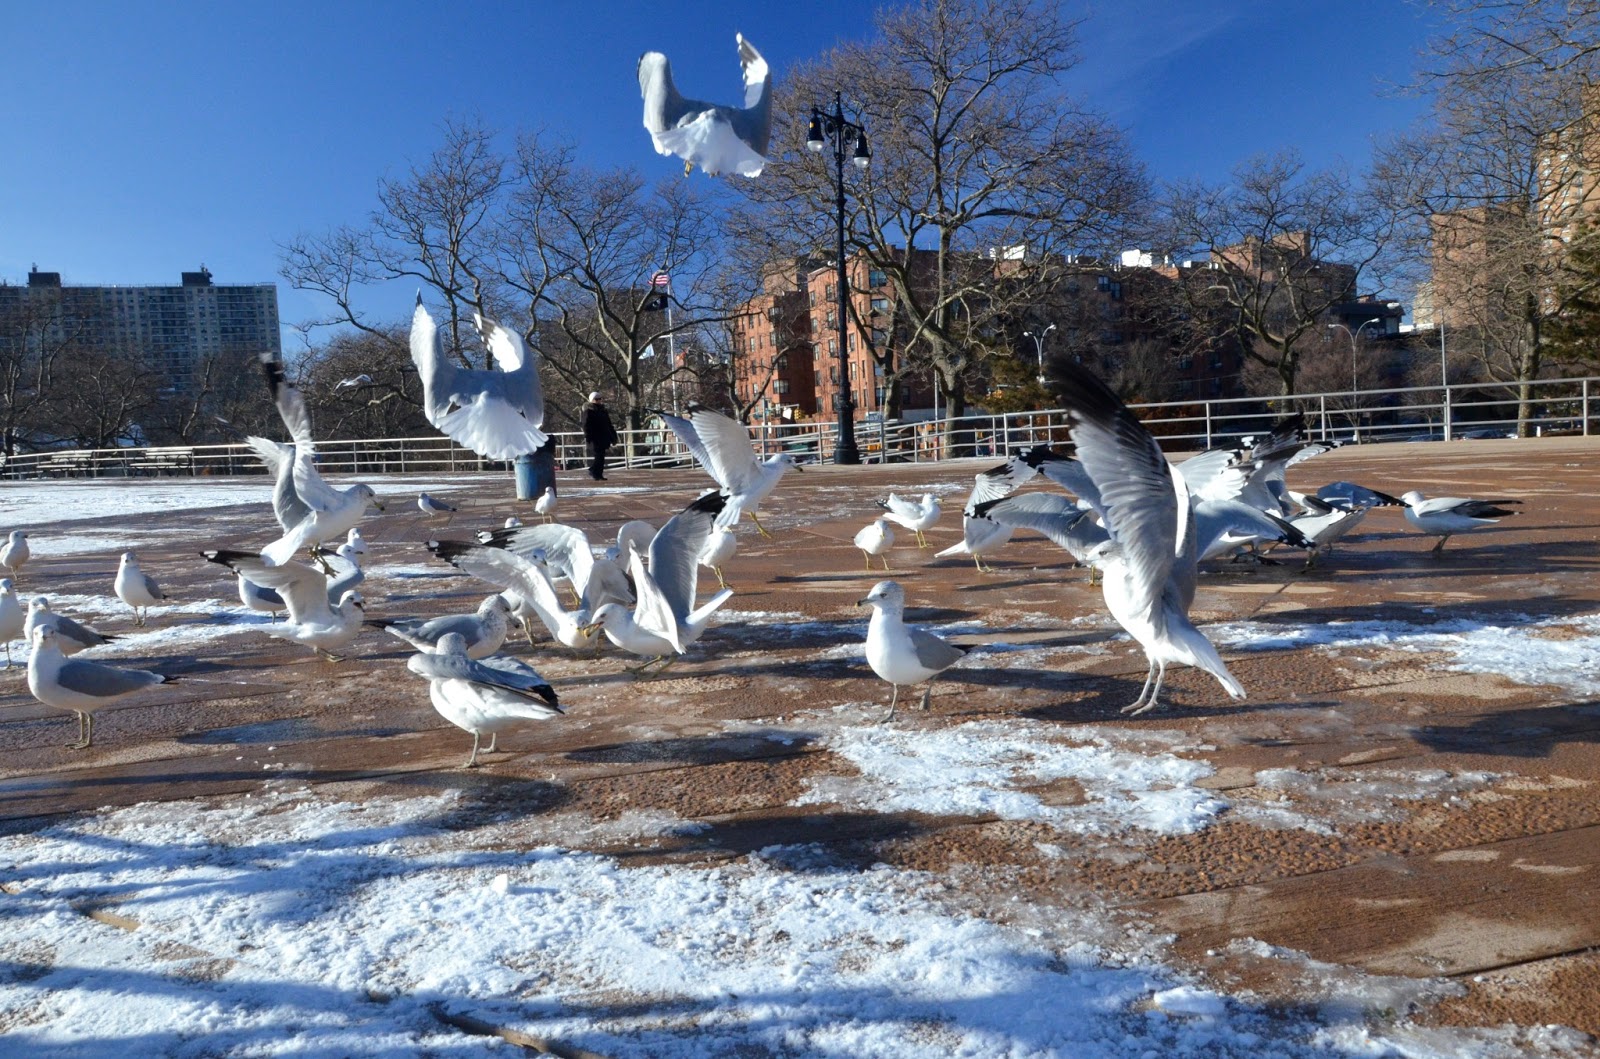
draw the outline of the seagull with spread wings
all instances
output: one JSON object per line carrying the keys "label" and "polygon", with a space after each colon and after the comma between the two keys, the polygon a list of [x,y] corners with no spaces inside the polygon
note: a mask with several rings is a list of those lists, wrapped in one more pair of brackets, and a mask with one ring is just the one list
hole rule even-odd
{"label": "seagull with spread wings", "polygon": [[624,650],[647,660],[632,671],[638,672],[655,663],[663,669],[702,635],[714,613],[733,596],[732,589],[723,589],[701,605],[696,605],[698,561],[725,500],[715,492],[699,497],[659,529],[649,546],[648,569],[638,550],[630,547],[629,572],[633,579],[637,601],[632,612],[620,603],[607,603],[596,609],[589,627],[604,630],[608,639]]}
{"label": "seagull with spread wings", "polygon": [[325,481],[315,465],[315,449],[309,410],[301,392],[288,380],[282,364],[273,353],[262,353],[261,364],[277,410],[292,439],[288,444],[252,436],[246,440],[274,475],[273,510],[284,534],[260,552],[275,565],[284,564],[305,548],[315,557],[324,542],[346,537],[370,508],[385,509],[369,485],[361,484],[337,490]]}
{"label": "seagull with spread wings", "polygon": [[761,55],[742,35],[735,34],[745,91],[743,108],[686,99],[677,91],[667,56],[654,50],[643,54],[638,62],[637,75],[644,105],[643,121],[658,154],[682,157],[686,177],[697,164],[711,177],[734,171],[751,179],[760,175],[765,165],[772,129],[772,86],[769,66]]}
{"label": "seagull with spread wings", "polygon": [[1143,647],[1150,665],[1140,696],[1122,712],[1137,715],[1156,708],[1167,666],[1177,661],[1210,672],[1235,699],[1246,694],[1208,639],[1187,618],[1195,592],[1197,557],[1196,529],[1190,494],[1182,475],[1168,461],[1156,440],[1110,389],[1092,374],[1066,359],[1054,362],[1055,392],[1061,393],[1070,413],[1070,428],[1078,459],[1100,493],[1109,538],[1090,558],[1102,567],[1104,600],[1116,621]]}
{"label": "seagull with spread wings", "polygon": [[756,456],[748,430],[735,420],[704,408],[691,407],[688,419],[663,412],[657,413],[717,484],[727,501],[716,521],[717,526],[733,527],[746,512],[762,536],[771,536],[760,523],[756,511],[763,499],[770,494],[788,468],[800,469],[790,453],[784,452],[760,460]]}
{"label": "seagull with spread wings", "polygon": [[289,614],[286,622],[262,628],[270,635],[306,645],[330,661],[343,660],[332,652],[353,640],[362,629],[363,601],[358,593],[347,590],[336,604],[330,603],[326,580],[321,572],[297,561],[274,565],[261,556],[241,551],[218,549],[201,552],[207,560],[230,568],[256,585],[276,590]]}
{"label": "seagull with spread wings", "polygon": [[419,291],[410,334],[410,350],[424,387],[423,411],[429,422],[448,436],[479,455],[491,460],[512,460],[541,448],[548,439],[543,429],[544,401],[536,363],[518,333],[479,316],[474,321],[498,369],[468,369],[453,362],[444,347],[442,336],[424,305]]}

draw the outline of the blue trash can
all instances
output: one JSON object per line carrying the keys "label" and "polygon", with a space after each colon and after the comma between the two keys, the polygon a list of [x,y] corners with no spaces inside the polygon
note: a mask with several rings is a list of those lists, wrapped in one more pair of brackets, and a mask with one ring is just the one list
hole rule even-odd
{"label": "blue trash can", "polygon": [[554,487],[556,483],[554,459],[555,442],[553,438],[536,452],[517,457],[514,461],[516,499],[520,501],[531,501],[542,495],[547,487]]}

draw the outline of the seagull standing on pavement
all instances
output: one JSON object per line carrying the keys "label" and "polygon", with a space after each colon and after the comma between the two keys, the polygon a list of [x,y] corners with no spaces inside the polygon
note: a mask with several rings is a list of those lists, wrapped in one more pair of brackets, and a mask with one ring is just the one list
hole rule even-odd
{"label": "seagull standing on pavement", "polygon": [[870,573],[870,559],[874,556],[880,557],[885,571],[889,570],[886,554],[894,542],[894,532],[889,526],[885,517],[879,517],[856,533],[853,544],[864,553],[866,569]]}
{"label": "seagull standing on pavement", "polygon": [[70,618],[52,611],[49,600],[43,597],[36,597],[30,602],[24,628],[24,636],[31,645],[37,628],[48,626],[57,630],[57,647],[63,654],[72,655],[84,650],[112,642],[115,637],[102,634]]}
{"label": "seagull standing on pavement", "polygon": [[434,653],[419,653],[408,659],[407,668],[429,681],[431,703],[444,719],[474,735],[472,751],[463,768],[475,768],[482,733],[490,733],[491,741],[485,752],[493,752],[498,731],[524,721],[548,719],[562,714],[556,692],[532,667],[512,658],[489,658],[479,661],[469,657],[466,639],[454,631],[441,637]]}
{"label": "seagull standing on pavement", "polygon": [[1451,535],[1477,530],[1496,523],[1499,519],[1517,514],[1506,506],[1521,504],[1520,499],[1504,499],[1484,500],[1443,497],[1428,499],[1421,492],[1413,490],[1402,495],[1400,499],[1406,504],[1404,515],[1408,522],[1424,534],[1439,536],[1439,541],[1431,550],[1436,553],[1440,552]]}
{"label": "seagull standing on pavement", "polygon": [[540,515],[545,522],[554,522],[558,503],[558,498],[554,486],[547,486],[540,496],[535,500],[534,507],[535,512]]}
{"label": "seagull standing on pavement", "polygon": [[683,158],[686,177],[698,163],[709,176],[733,172],[752,178],[759,176],[765,166],[772,128],[772,87],[769,67],[761,54],[738,33],[736,39],[744,86],[743,108],[686,99],[676,90],[667,56],[654,50],[641,55],[636,74],[644,104],[643,121],[658,154]]}
{"label": "seagull standing on pavement", "polygon": [[1071,361],[1058,357],[1053,364],[1056,386],[1070,412],[1069,428],[1081,463],[1100,493],[1110,539],[1089,557],[1102,567],[1104,599],[1115,620],[1143,647],[1150,665],[1140,696],[1122,712],[1137,715],[1156,708],[1167,665],[1178,661],[1210,672],[1234,698],[1244,698],[1245,690],[1228,670],[1214,647],[1187,618],[1195,590],[1197,555],[1196,532],[1189,491],[1181,474],[1168,462],[1155,438],[1100,380]]}
{"label": "seagull standing on pavement", "polygon": [[417,506],[422,513],[427,516],[448,515],[458,512],[458,507],[433,497],[424,491],[418,495]]}
{"label": "seagull standing on pavement", "polygon": [[4,641],[7,661],[6,668],[12,668],[11,642],[23,637],[27,614],[16,593],[11,578],[0,579],[0,640]]}
{"label": "seagull standing on pavement", "polygon": [[929,547],[923,532],[937,523],[942,513],[939,501],[930,493],[923,494],[920,502],[908,500],[891,493],[886,500],[879,501],[879,506],[887,512],[883,517],[913,531],[920,549]]}
{"label": "seagull standing on pavement", "polygon": [[28,666],[28,687],[33,696],[44,704],[75,713],[79,722],[79,741],[68,745],[70,749],[85,749],[92,745],[93,711],[152,687],[171,682],[174,678],[150,671],[120,669],[90,661],[67,659],[59,644],[60,635],[56,629],[47,625],[35,628]]}
{"label": "seagull standing on pavement", "polygon": [[[157,583],[141,570],[134,552],[126,551],[120,557],[119,569],[114,582],[114,591],[118,598],[134,610],[136,626],[146,625],[148,608],[166,600],[166,596]],[[141,615],[141,607],[146,612]]]}
{"label": "seagull standing on pavement", "polygon": [[952,645],[936,635],[904,624],[905,594],[899,583],[887,580],[878,583],[857,605],[871,605],[874,611],[869,624],[866,643],[866,657],[870,666],[879,678],[891,683],[893,689],[890,710],[883,720],[887,721],[894,716],[900,686],[927,682],[920,708],[926,710],[930,704],[932,681],[966,655],[966,649]]}
{"label": "seagull standing on pavement", "polygon": [[13,579],[18,578],[22,567],[32,555],[28,543],[28,535],[25,531],[15,530],[10,532],[7,542],[0,546],[0,566],[4,566]]}

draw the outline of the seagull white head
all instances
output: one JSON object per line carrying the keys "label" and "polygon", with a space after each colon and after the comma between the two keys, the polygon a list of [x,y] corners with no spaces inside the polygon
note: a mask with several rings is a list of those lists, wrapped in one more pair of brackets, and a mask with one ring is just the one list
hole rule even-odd
{"label": "seagull white head", "polygon": [[30,601],[29,608],[30,613],[49,612],[50,608],[50,603],[47,597],[36,597]]}
{"label": "seagull white head", "polygon": [[54,641],[58,634],[57,630],[51,625],[39,625],[33,631],[33,645],[36,649],[56,646]]}
{"label": "seagull white head", "polygon": [[1426,498],[1420,491],[1412,490],[1401,495],[1400,499],[1409,507],[1422,503]]}
{"label": "seagull white head", "polygon": [[903,589],[896,581],[886,580],[876,584],[866,597],[858,601],[858,606],[869,605],[889,611],[903,610],[905,598]]}
{"label": "seagull white head", "polygon": [[606,628],[614,623],[622,620],[627,617],[627,613],[621,604],[610,602],[603,605],[595,611],[588,623],[580,627],[579,631],[587,635],[592,635],[594,631]]}
{"label": "seagull white head", "polygon": [[124,551],[120,557],[120,564],[124,566],[138,562],[134,551]]}
{"label": "seagull white head", "polygon": [[386,510],[384,503],[378,499],[373,489],[365,484],[354,486],[353,495],[360,497],[367,505],[381,512]]}

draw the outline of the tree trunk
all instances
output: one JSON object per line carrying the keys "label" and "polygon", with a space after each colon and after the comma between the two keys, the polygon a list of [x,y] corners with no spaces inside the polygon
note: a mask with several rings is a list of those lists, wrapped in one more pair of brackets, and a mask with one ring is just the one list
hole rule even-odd
{"label": "tree trunk", "polygon": [[975,455],[972,427],[962,421],[967,413],[967,403],[965,391],[965,379],[959,375],[947,383],[939,371],[938,383],[944,395],[946,409],[945,450],[947,458],[957,458]]}

